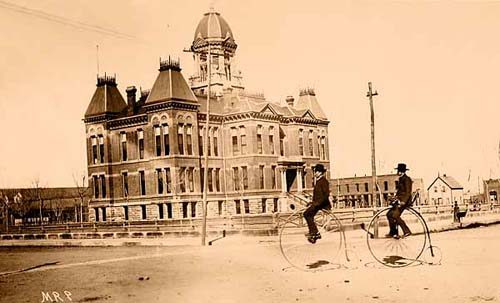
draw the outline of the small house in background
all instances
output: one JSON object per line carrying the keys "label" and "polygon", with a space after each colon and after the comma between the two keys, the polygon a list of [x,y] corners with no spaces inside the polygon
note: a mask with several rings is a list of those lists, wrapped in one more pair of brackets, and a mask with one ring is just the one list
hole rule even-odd
{"label": "small house in background", "polygon": [[454,201],[460,204],[464,204],[464,192],[463,187],[457,180],[452,177],[445,174],[441,175],[438,174],[437,178],[431,183],[427,189],[428,193],[429,204],[434,205],[453,205]]}
{"label": "small house in background", "polygon": [[483,199],[484,203],[493,203],[495,204],[499,202],[500,184],[500,179],[491,179],[487,180],[484,180],[483,183],[484,191],[484,195]]}

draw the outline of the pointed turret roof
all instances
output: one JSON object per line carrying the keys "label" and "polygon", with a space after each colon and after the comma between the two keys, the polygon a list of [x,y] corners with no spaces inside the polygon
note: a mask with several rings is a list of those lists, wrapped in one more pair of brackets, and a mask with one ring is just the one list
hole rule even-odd
{"label": "pointed turret roof", "polygon": [[180,66],[178,61],[169,59],[165,61],[160,61],[160,72],[145,102],[146,105],[159,102],[163,102],[173,100],[193,102],[197,102],[197,99],[190,88],[182,74]]}
{"label": "pointed turret roof", "polygon": [[93,96],[89,104],[85,114],[85,118],[109,114],[114,115],[118,114],[124,110],[128,106],[117,88],[116,77],[106,76],[97,78],[97,87]]}
{"label": "pointed turret roof", "polygon": [[323,111],[317,100],[314,90],[310,88],[306,89],[304,89],[300,91],[299,98],[297,102],[294,106],[295,109],[308,109],[313,113],[316,118],[324,120],[327,120],[327,117]]}

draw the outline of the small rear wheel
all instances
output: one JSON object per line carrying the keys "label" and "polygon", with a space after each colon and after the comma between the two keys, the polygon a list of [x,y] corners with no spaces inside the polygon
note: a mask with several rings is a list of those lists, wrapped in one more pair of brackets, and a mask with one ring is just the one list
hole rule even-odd
{"label": "small rear wheel", "polygon": [[314,239],[309,242],[306,235],[308,232],[308,227],[301,211],[291,215],[282,226],[279,236],[280,248],[283,256],[290,265],[300,270],[307,271],[313,271],[331,269],[336,266],[333,262],[338,255],[341,248],[343,239],[340,221],[329,211],[322,209],[315,217],[315,221],[321,235],[321,239]]}

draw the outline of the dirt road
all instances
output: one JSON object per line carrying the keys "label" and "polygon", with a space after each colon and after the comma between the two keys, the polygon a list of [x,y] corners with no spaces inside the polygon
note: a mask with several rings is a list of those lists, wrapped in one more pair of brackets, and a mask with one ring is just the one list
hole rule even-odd
{"label": "dirt road", "polygon": [[[360,262],[346,263],[340,258],[339,262],[347,266],[340,269],[309,273],[289,268],[280,253],[276,238],[229,238],[216,242],[214,246],[79,248],[0,249],[0,270],[0,302],[52,302],[89,302],[500,302],[500,290],[498,276],[500,269],[500,225],[489,227],[432,234],[434,244],[442,250],[443,256],[442,264],[437,266],[421,265],[398,269],[385,268],[372,261],[360,231],[348,232],[349,247]],[[27,272],[7,274],[12,271],[58,261],[58,264],[40,267]]]}

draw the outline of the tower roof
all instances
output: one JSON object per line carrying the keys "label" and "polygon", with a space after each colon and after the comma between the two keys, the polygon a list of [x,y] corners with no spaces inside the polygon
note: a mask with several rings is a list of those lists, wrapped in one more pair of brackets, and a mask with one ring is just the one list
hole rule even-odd
{"label": "tower roof", "polygon": [[308,88],[300,91],[299,98],[296,104],[295,106],[294,104],[295,109],[301,110],[304,109],[309,109],[315,116],[316,117],[320,119],[327,120],[327,117],[323,111],[317,100],[314,90],[312,88]]}
{"label": "tower roof", "polygon": [[103,77],[98,77],[97,82],[97,87],[93,96],[88,106],[85,114],[85,118],[107,114],[118,114],[124,110],[128,106],[117,88],[116,79],[115,77],[107,76]]}
{"label": "tower roof", "polygon": [[228,37],[234,38],[232,31],[228,24],[220,14],[212,9],[211,8],[210,12],[204,14],[203,18],[199,22],[194,35],[194,41],[200,38],[205,39],[224,39]]}
{"label": "tower roof", "polygon": [[197,102],[197,98],[195,96],[181,73],[181,69],[178,61],[172,60],[169,58],[168,60],[160,61],[160,72],[144,104],[150,104],[158,102],[162,102],[171,100],[175,100],[193,102]]}

